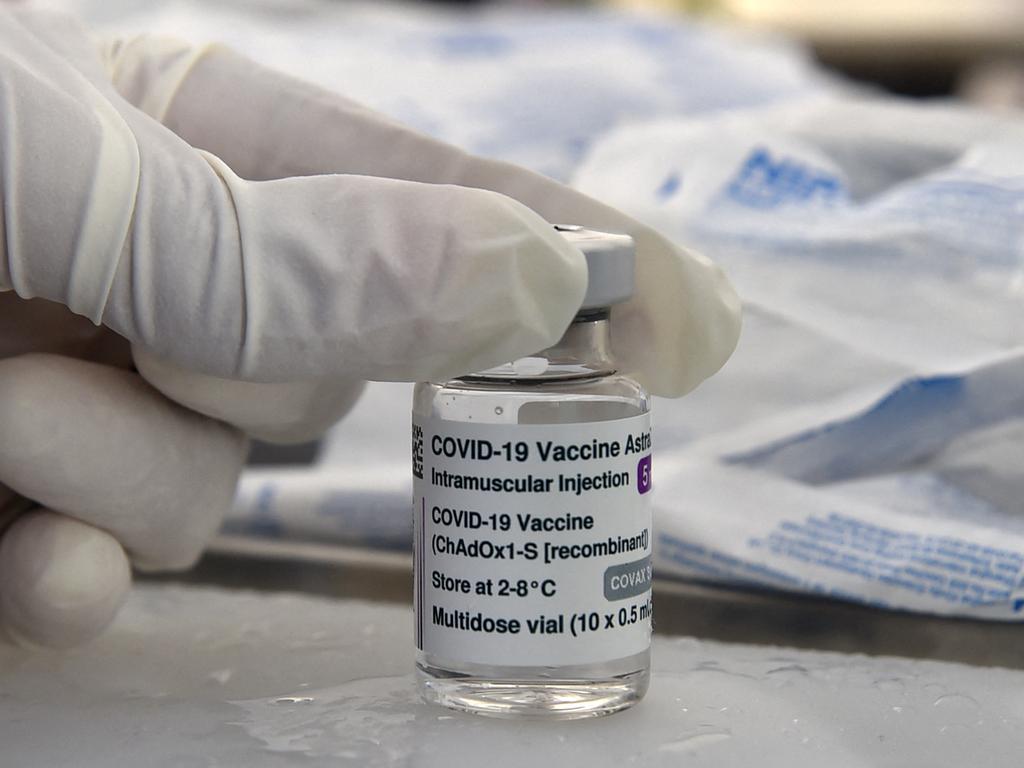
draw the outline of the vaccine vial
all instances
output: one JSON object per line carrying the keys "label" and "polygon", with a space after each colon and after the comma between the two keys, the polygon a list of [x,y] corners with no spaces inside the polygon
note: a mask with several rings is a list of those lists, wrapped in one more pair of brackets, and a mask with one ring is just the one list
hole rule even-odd
{"label": "vaccine vial", "polygon": [[417,384],[413,408],[415,619],[417,682],[425,700],[478,714],[512,718],[578,718],[612,713],[636,703],[648,688],[651,626],[651,440],[649,396],[637,382],[618,373],[610,345],[610,308],[633,294],[634,246],[630,237],[565,226],[556,228],[587,257],[588,287],[582,307],[558,344],[530,356],[450,381]]}

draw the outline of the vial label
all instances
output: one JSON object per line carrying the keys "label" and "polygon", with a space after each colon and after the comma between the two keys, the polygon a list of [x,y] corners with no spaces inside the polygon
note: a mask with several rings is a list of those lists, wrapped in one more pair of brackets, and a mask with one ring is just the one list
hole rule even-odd
{"label": "vial label", "polygon": [[422,651],[453,661],[509,666],[567,665],[611,661],[647,650],[651,632],[652,537],[649,492],[651,488],[651,434],[649,413],[624,419],[591,423],[546,425],[480,424],[417,418],[413,424],[416,641]]}

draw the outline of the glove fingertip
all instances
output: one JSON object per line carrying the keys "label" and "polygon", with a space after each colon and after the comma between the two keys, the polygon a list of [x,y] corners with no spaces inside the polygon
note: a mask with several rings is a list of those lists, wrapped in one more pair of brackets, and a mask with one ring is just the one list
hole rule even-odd
{"label": "glove fingertip", "polygon": [[435,353],[427,362],[427,376],[415,377],[435,379],[479,370],[537,352],[558,341],[583,302],[588,280],[586,261],[582,253],[556,232],[552,225],[518,201],[492,191],[462,189],[458,192],[465,197],[460,234],[463,251],[448,281],[451,290],[435,297],[431,303],[431,318],[438,331],[430,347]]}
{"label": "glove fingertip", "polygon": [[83,644],[97,636],[111,623],[127,596],[131,581],[131,572],[126,554],[116,539],[102,530],[48,510],[36,510],[17,518],[0,541],[0,627],[6,636],[18,645],[52,648],[67,648]]}

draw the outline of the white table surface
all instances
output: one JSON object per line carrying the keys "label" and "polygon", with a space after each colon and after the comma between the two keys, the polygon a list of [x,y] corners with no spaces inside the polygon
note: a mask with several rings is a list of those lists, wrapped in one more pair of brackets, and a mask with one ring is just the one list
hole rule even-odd
{"label": "white table surface", "polygon": [[1020,766],[1024,757],[1024,672],[942,663],[821,653],[656,637],[652,691],[637,708],[609,717],[577,722],[515,723],[463,715],[417,702],[409,672],[412,654],[410,610],[400,606],[192,587],[144,585],[137,588],[112,630],[88,647],[64,653],[0,649],[0,766],[445,766],[479,764],[489,766],[787,766]]}

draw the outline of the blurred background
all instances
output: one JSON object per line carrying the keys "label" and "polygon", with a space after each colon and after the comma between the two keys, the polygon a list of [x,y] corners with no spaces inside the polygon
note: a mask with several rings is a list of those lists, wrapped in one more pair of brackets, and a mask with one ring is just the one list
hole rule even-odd
{"label": "blurred background", "polygon": [[[707,18],[775,31],[805,42],[819,62],[855,78],[877,84],[892,92],[912,96],[956,96],[997,108],[1024,104],[1024,3],[1014,0],[619,0],[567,2],[535,0],[505,0],[502,5],[537,6],[602,5],[646,11],[655,10]],[[462,0],[461,5],[495,5],[484,0]]]}

